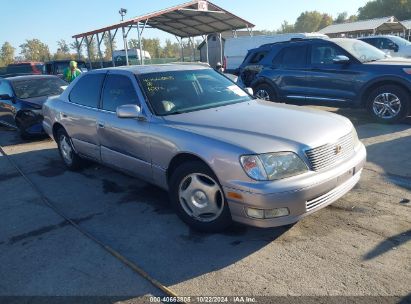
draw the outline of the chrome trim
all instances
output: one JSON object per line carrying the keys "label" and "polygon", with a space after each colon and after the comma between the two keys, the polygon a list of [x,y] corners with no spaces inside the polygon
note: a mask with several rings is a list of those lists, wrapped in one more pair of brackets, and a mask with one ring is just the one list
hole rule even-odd
{"label": "chrome trim", "polygon": [[0,121],[0,124],[5,125],[3,126],[9,127],[13,129],[18,130],[18,127],[12,125],[6,122],[2,121]]}
{"label": "chrome trim", "polygon": [[306,99],[322,100],[325,101],[333,101],[348,102],[348,100],[344,99],[333,98],[323,97],[319,97],[307,96]]}

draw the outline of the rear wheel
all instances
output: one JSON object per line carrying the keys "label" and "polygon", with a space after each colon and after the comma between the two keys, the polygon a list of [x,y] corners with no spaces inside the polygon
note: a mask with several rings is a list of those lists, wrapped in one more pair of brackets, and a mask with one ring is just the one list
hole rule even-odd
{"label": "rear wheel", "polygon": [[270,85],[266,84],[261,84],[257,86],[256,86],[254,90],[254,95],[256,98],[268,101],[275,101],[276,99],[276,95],[275,91]]}
{"label": "rear wheel", "polygon": [[384,85],[373,90],[369,96],[367,104],[367,108],[370,114],[378,121],[384,123],[394,123],[398,122],[402,120],[408,115],[410,108],[410,100],[409,95],[406,90],[396,85]]}
{"label": "rear wheel", "polygon": [[82,160],[75,151],[72,145],[71,139],[70,138],[67,133],[64,129],[60,128],[56,133],[56,137],[59,150],[61,156],[65,164],[69,169],[74,171],[80,169],[82,166]]}
{"label": "rear wheel", "polygon": [[179,166],[172,175],[170,181],[170,197],[178,215],[183,221],[196,230],[207,232],[218,232],[223,230],[231,224],[231,215],[222,189],[215,174],[203,163],[199,161],[191,161]]}

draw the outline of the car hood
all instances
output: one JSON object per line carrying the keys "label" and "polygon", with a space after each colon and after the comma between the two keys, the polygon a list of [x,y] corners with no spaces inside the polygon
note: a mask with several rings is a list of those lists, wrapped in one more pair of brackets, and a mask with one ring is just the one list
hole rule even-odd
{"label": "car hood", "polygon": [[411,59],[404,58],[400,57],[393,57],[389,58],[387,58],[380,60],[371,62],[367,62],[363,64],[378,65],[398,65],[407,67],[411,67]]}
{"label": "car hood", "polygon": [[42,108],[43,104],[50,98],[57,97],[55,96],[41,96],[39,97],[23,99],[20,99],[31,106],[35,108]]}
{"label": "car hood", "polygon": [[351,132],[353,127],[350,121],[342,116],[326,112],[289,105],[275,103],[259,100],[247,102],[210,109],[175,115],[165,116],[164,120],[169,127],[180,129],[212,138],[238,146],[250,153],[264,153],[276,151],[300,151],[304,149],[320,146],[327,143],[334,142],[339,138]]}

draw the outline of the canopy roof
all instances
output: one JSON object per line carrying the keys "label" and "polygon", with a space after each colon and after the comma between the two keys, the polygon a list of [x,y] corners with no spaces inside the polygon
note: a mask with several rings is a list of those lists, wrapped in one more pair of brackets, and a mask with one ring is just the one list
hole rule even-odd
{"label": "canopy roof", "polygon": [[198,36],[214,33],[254,27],[255,25],[227,11],[208,1],[200,0],[195,0],[177,6],[134,18],[115,24],[102,28],[79,34],[74,35],[73,38],[80,38],[91,35],[134,25],[142,23],[151,27],[162,30],[166,32],[182,38]]}
{"label": "canopy roof", "polygon": [[385,31],[389,32],[390,31],[403,31],[405,28],[403,24],[397,20],[394,16],[389,16],[391,17],[386,17],[373,19],[354,22],[348,23],[336,24],[330,25],[320,30],[319,32],[325,34],[335,34],[351,32],[357,32],[374,31],[374,30],[383,32]]}
{"label": "canopy roof", "polygon": [[411,30],[411,20],[405,20],[400,22],[403,24],[408,30]]}

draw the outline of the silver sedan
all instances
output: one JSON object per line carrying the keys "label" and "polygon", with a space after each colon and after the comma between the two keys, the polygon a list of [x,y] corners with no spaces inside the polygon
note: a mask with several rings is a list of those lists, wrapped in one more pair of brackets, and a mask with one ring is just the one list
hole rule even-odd
{"label": "silver sedan", "polygon": [[220,231],[234,221],[260,227],[270,227],[291,224],[337,200],[351,189],[359,181],[366,156],[364,145],[359,141],[355,129],[349,120],[338,115],[254,99],[247,90],[243,90],[223,75],[203,65],[185,64],[162,65],[103,69],[84,74],[74,81],[61,96],[47,101],[43,108],[45,131],[56,140],[62,159],[68,168],[74,170],[80,168],[84,159],[90,159],[145,180],[169,191],[171,202],[180,218],[193,228],[204,231]]}

